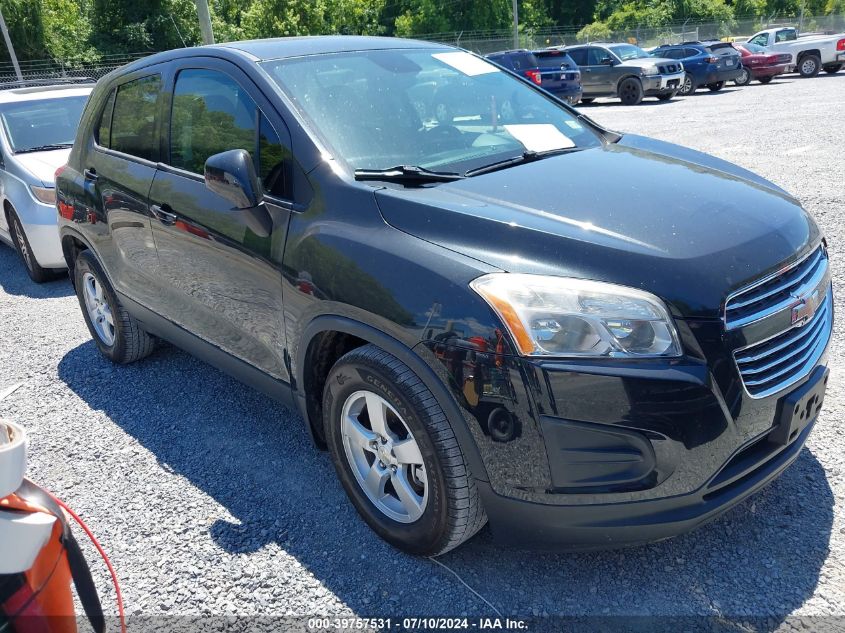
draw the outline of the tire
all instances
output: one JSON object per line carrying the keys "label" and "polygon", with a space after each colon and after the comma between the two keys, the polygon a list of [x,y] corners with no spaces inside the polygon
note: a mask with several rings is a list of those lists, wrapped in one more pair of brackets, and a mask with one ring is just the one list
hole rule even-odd
{"label": "tire", "polygon": [[736,86],[746,86],[750,84],[752,80],[752,75],[749,69],[744,66],[740,69],[742,73],[740,76],[733,80]]}
{"label": "tire", "polygon": [[757,80],[762,84],[768,84],[773,80],[773,76],[763,76],[765,77],[761,77]]}
{"label": "tire", "polygon": [[800,58],[798,65],[798,71],[801,76],[805,78],[809,78],[817,76],[821,69],[821,60],[817,55],[811,54],[807,54]]}
{"label": "tire", "polygon": [[17,252],[23,263],[28,275],[33,282],[40,284],[54,279],[58,276],[54,270],[41,267],[36,259],[22,225],[18,216],[14,209],[9,209],[8,214],[8,223],[10,236]]}
{"label": "tire", "polygon": [[619,98],[624,105],[638,105],[643,100],[643,90],[642,85],[639,79],[630,77],[621,82],[618,89]]}
{"label": "tire", "polygon": [[74,269],[74,284],[82,313],[92,337],[100,352],[111,361],[120,364],[127,364],[148,356],[155,349],[155,339],[143,330],[138,323],[121,305],[102,268],[93,254],[86,249],[78,254]]}
{"label": "tire", "polygon": [[843,64],[839,63],[839,64],[828,65],[823,67],[824,72],[831,74],[835,74],[843,68]]}
{"label": "tire", "polygon": [[[379,536],[402,551],[415,555],[436,556],[453,549],[476,534],[487,521],[473,477],[465,461],[448,420],[434,397],[415,373],[395,357],[373,345],[365,345],[342,356],[330,371],[323,393],[323,422],[329,450],[340,481],[359,514]],[[393,453],[400,442],[404,446],[403,453]],[[383,412],[378,418],[371,415],[373,409]],[[369,492],[364,482],[370,479],[373,487]],[[410,502],[400,500],[400,489],[404,491],[404,498]]]}
{"label": "tire", "polygon": [[672,100],[678,93],[678,91],[673,91],[669,93],[665,93],[657,95],[657,99],[664,102]]}
{"label": "tire", "polygon": [[687,96],[694,93],[696,88],[691,74],[685,73],[679,92],[682,96]]}
{"label": "tire", "polygon": [[587,97],[588,98],[582,97],[580,101],[581,104],[589,104],[591,103],[596,99]]}
{"label": "tire", "polygon": [[707,84],[708,91],[715,92],[721,91],[725,84],[725,82],[723,81]]}

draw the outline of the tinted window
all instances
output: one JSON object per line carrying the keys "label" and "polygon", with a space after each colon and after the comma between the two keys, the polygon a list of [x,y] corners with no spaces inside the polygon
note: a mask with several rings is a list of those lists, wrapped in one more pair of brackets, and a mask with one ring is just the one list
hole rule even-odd
{"label": "tinted window", "polygon": [[546,68],[554,68],[556,69],[564,66],[572,68],[576,65],[574,60],[564,52],[560,51],[555,50],[551,51],[542,51],[535,53],[535,55],[541,67]]}
{"label": "tinted window", "polygon": [[285,198],[291,198],[290,176],[289,171],[291,165],[290,154],[287,148],[282,145],[277,134],[265,117],[262,114],[259,129],[259,174],[266,191],[271,194]]}
{"label": "tinted window", "polygon": [[512,67],[517,70],[529,69],[538,67],[539,63],[536,57],[533,54],[521,53],[519,54],[511,54]]}
{"label": "tinted window", "polygon": [[590,48],[588,53],[587,60],[587,65],[593,66],[602,64],[602,61],[607,59],[611,57],[609,53],[605,49],[599,48]]}
{"label": "tinted window", "polygon": [[102,112],[100,123],[97,130],[95,139],[98,144],[103,147],[110,147],[110,131],[116,91],[113,89]]}
{"label": "tinted window", "polygon": [[256,105],[243,88],[231,78],[219,72],[202,69],[191,69],[180,72],[175,85],[171,119],[170,142],[170,165],[202,175],[207,158],[218,153],[234,149],[245,149],[254,157],[256,144]]}
{"label": "tinted window", "polygon": [[577,65],[582,66],[587,65],[587,49],[575,49],[567,51],[569,55],[574,61]]}
{"label": "tinted window", "polygon": [[684,55],[687,57],[693,57],[701,54],[701,51],[700,51],[696,49],[688,48],[689,49],[685,49]]}
{"label": "tinted window", "polygon": [[154,75],[126,83],[118,87],[113,111],[110,141],[110,147],[115,150],[149,160],[155,160],[156,155],[157,139],[155,132],[155,122],[158,111],[157,107],[161,84],[160,75]]}

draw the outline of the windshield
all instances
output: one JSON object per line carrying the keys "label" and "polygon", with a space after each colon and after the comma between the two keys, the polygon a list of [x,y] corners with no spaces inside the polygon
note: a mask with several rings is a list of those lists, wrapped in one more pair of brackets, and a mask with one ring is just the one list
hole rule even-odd
{"label": "windshield", "polygon": [[463,51],[428,49],[424,50],[377,50],[317,55],[267,62],[262,64],[334,153],[354,170],[377,170],[399,165],[417,166],[432,170],[460,173],[528,152],[600,146],[600,136],[569,110],[495,65]]}
{"label": "windshield", "polygon": [[637,46],[626,44],[621,45],[616,45],[607,47],[621,60],[625,61],[642,58],[648,58],[651,56],[645,51]]}
{"label": "windshield", "polygon": [[13,152],[30,151],[37,148],[59,145],[72,146],[84,107],[88,96],[81,95],[72,97],[45,99],[0,104],[0,116]]}

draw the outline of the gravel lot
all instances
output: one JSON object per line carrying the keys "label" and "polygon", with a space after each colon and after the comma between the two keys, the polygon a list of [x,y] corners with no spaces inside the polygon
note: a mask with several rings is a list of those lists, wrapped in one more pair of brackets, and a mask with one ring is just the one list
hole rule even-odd
{"label": "gravel lot", "polygon": [[[436,562],[401,555],[378,539],[357,516],[337,482],[328,456],[313,449],[300,417],[176,349],[164,346],[146,361],[119,368],[102,359],[90,339],[67,278],[38,287],[30,283],[12,250],[0,246],[0,389],[19,382],[24,384],[0,405],[0,415],[22,422],[31,433],[30,476],[57,493],[82,515],[103,542],[119,574],[129,614],[265,614],[356,614],[364,616],[495,615],[493,609]],[[499,549],[486,532],[441,560],[503,614],[523,617],[565,615],[767,616],[765,630],[793,624],[786,616],[843,616],[838,625],[845,626],[845,385],[842,320],[837,322],[831,358],[833,372],[823,415],[800,458],[779,480],[717,521],[693,533],[662,543],[623,551],[563,555]],[[754,170],[794,193],[819,220],[830,242],[839,315],[845,291],[843,149],[845,145],[845,74],[805,80],[794,77],[659,103],[653,98],[634,108],[607,101],[583,107],[584,112],[614,129],[654,136],[709,152]],[[108,610],[113,610],[106,574],[88,548]]]}

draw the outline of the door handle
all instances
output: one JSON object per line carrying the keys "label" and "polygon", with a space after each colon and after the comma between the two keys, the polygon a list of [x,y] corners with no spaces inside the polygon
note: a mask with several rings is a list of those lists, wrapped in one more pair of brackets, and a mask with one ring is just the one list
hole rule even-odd
{"label": "door handle", "polygon": [[151,205],[150,210],[153,216],[163,224],[168,225],[172,225],[176,223],[177,219],[177,215],[171,212],[170,208],[167,204],[162,206],[156,205]]}
{"label": "door handle", "polygon": [[83,173],[85,179],[91,181],[96,181],[98,178],[97,171],[93,168],[86,168]]}

